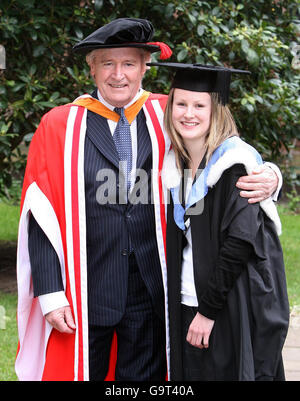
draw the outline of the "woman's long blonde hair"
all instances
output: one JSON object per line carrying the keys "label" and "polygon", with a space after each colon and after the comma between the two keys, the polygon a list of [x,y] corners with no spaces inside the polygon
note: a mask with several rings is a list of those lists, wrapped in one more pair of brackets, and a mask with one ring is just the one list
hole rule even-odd
{"label": "woman's long blonde hair", "polygon": [[[237,128],[233,117],[227,105],[224,105],[219,102],[218,93],[211,93],[212,108],[211,109],[211,118],[209,132],[207,135],[205,144],[206,148],[206,163],[208,162],[215,149],[226,139],[232,136],[239,136]],[[171,140],[176,159],[177,166],[181,171],[184,163],[190,163],[190,157],[182,139],[180,135],[173,125],[172,116],[172,111],[175,88],[172,88],[169,95],[164,116],[164,122],[165,128]]]}

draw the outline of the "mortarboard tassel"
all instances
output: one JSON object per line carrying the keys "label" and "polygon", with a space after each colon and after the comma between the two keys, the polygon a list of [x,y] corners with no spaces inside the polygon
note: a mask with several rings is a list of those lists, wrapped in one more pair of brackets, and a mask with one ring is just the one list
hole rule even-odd
{"label": "mortarboard tassel", "polygon": [[159,46],[161,51],[160,58],[162,60],[164,60],[170,58],[172,54],[172,51],[168,45],[162,42],[149,42],[146,44],[152,45]]}

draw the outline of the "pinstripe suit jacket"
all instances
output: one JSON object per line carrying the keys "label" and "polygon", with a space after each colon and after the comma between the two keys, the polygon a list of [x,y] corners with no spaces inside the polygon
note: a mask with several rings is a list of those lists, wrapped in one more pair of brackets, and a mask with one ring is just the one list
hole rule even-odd
{"label": "pinstripe suit jacket", "polygon": [[[138,144],[137,167],[145,171],[148,179],[144,183],[147,189],[146,196],[146,202],[138,203],[130,203],[111,202],[104,204],[99,204],[99,193],[105,184],[105,180],[100,179],[104,168],[116,175],[116,197],[118,201],[119,176],[119,158],[106,119],[98,114],[88,111],[87,122],[87,133],[85,141],[85,180],[87,243],[89,323],[108,326],[117,324],[124,312],[127,296],[128,270],[128,253],[130,248],[134,251],[141,275],[152,298],[154,307],[159,316],[163,319],[164,311],[164,294],[158,253],[155,234],[154,208],[151,202],[151,181],[152,155],[151,142],[145,120],[144,112],[141,110],[137,117],[137,132]],[[54,264],[55,256],[51,245],[38,227],[33,223],[30,230],[29,245],[31,249],[33,280],[35,295],[61,290],[62,286],[60,277],[58,260]],[[42,271],[37,266],[45,266]],[[44,248],[44,252],[39,251]]]}

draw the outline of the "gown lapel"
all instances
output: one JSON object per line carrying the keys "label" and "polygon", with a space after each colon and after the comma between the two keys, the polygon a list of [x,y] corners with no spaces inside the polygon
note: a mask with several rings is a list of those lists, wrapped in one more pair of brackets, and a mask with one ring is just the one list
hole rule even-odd
{"label": "gown lapel", "polygon": [[144,114],[143,110],[142,110],[138,113],[137,118],[137,158],[136,167],[138,168],[142,168],[142,167],[149,156],[152,150],[152,148],[150,136],[147,128],[145,115]]}
{"label": "gown lapel", "polygon": [[107,120],[103,117],[98,114],[88,111],[87,130],[87,136],[101,153],[105,157],[114,165],[118,168],[119,166],[119,159],[115,144],[109,128]]}

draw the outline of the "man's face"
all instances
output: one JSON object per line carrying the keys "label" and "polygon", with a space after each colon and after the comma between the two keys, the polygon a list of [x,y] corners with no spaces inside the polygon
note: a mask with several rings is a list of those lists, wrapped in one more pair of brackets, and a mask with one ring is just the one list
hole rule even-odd
{"label": "man's face", "polygon": [[102,96],[108,103],[115,107],[122,107],[129,103],[133,99],[140,87],[143,76],[146,70],[146,66],[141,49],[135,48],[112,48],[108,49],[100,49],[96,51],[95,57],[90,67],[91,73]]}

